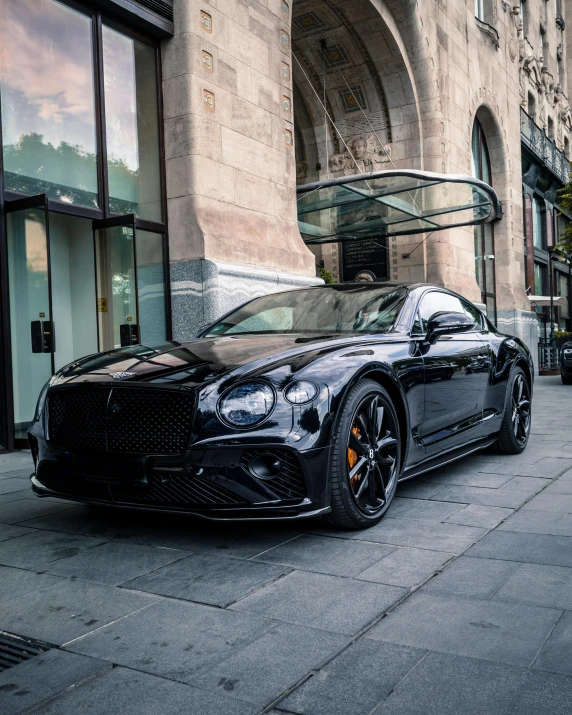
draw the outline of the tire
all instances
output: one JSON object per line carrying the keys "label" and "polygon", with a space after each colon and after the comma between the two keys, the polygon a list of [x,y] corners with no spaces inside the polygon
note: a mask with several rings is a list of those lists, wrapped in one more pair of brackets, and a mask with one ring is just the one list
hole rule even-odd
{"label": "tire", "polygon": [[389,508],[395,493],[401,468],[401,440],[398,417],[389,394],[377,383],[368,379],[361,379],[350,391],[332,435],[331,486],[331,513],[324,518],[327,522],[337,527],[357,530],[367,528],[379,523]]}
{"label": "tire", "polygon": [[572,385],[572,375],[565,375],[562,371],[561,373],[561,379],[563,384],[568,385]]}
{"label": "tire", "polygon": [[507,388],[504,414],[502,423],[495,446],[498,451],[505,454],[521,454],[526,448],[530,434],[531,416],[531,395],[529,382],[522,368],[516,367],[512,373]]}

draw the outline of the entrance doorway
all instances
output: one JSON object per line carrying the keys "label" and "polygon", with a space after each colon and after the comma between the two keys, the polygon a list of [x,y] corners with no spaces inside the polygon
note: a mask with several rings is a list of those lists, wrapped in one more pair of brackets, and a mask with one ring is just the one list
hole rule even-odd
{"label": "entrance doorway", "polygon": [[25,447],[27,438],[27,429],[34,416],[37,398],[43,386],[57,370],[81,357],[101,351],[111,350],[145,341],[149,345],[165,342],[167,334],[164,246],[163,234],[137,229],[135,215],[95,220],[49,211],[45,195],[5,202],[7,239],[13,403],[12,413],[14,447]]}

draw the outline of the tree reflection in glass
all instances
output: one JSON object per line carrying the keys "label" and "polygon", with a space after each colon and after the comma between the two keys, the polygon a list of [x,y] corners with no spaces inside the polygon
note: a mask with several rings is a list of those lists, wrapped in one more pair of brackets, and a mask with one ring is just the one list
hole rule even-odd
{"label": "tree reflection in glass", "polygon": [[6,189],[28,194],[45,193],[52,199],[83,206],[98,206],[92,26],[91,18],[55,0],[0,0],[0,82],[2,106],[2,127]]}

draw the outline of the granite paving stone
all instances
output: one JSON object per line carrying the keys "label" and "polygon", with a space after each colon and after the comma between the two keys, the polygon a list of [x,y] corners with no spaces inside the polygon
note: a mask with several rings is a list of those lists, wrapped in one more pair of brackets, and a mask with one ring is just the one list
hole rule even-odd
{"label": "granite paving stone", "polygon": [[520,510],[515,512],[504,522],[498,526],[498,530],[505,531],[545,534],[554,534],[559,525],[567,516],[560,512],[553,513],[544,511],[526,510]]}
{"label": "granite paving stone", "polygon": [[19,479],[12,478],[10,479],[5,479],[0,481],[0,495],[7,494],[14,492],[22,491],[25,487],[25,482]]}
{"label": "granite paving stone", "polygon": [[10,539],[33,533],[32,529],[23,527],[18,525],[8,525],[0,523],[0,542]]}
{"label": "granite paving stone", "polygon": [[[137,577],[171,563],[176,562],[188,555],[187,552],[159,547],[153,547],[121,542],[108,542],[90,549],[82,551],[73,556],[61,559],[54,563],[48,564],[46,568],[48,572],[57,575],[116,585]],[[88,539],[93,537],[78,537]]]}
{"label": "granite paving stone", "polygon": [[566,514],[564,517],[557,525],[554,529],[553,534],[556,535],[572,536],[572,514]]}
{"label": "granite paving stone", "polygon": [[0,565],[14,566],[22,568],[37,569],[42,567],[46,568],[50,562],[74,556],[85,549],[90,549],[104,543],[103,539],[36,530],[31,533],[12,539],[6,540],[0,543]]}
{"label": "granite paving stone", "polygon": [[372,711],[422,659],[426,652],[419,649],[362,639],[340,654],[279,704],[279,708],[294,713],[306,715],[363,715]]}
{"label": "granite paving stone", "polygon": [[442,592],[462,596],[481,598],[488,598],[494,595],[510,576],[519,567],[519,563],[476,558],[460,557],[423,587],[423,592]]}
{"label": "granite paving stone", "polygon": [[569,610],[572,610],[572,568],[530,563],[520,565],[499,590],[495,596],[496,599]]}
{"label": "granite paving stone", "polygon": [[456,553],[464,550],[486,533],[485,529],[438,522],[427,520],[413,520],[392,518],[387,516],[380,524],[365,531],[353,535],[353,539],[403,546]]}
{"label": "granite paving stone", "polygon": [[299,571],[294,571],[283,578],[265,587],[235,604],[230,608],[303,626],[309,626],[328,631],[353,635],[380,615],[406,593],[406,589],[333,576]]}
{"label": "granite paving stone", "polygon": [[506,603],[420,591],[416,593],[366,634],[367,638],[443,652],[480,658],[529,667],[561,615],[561,610]]}
{"label": "granite paving stone", "polygon": [[438,653],[429,653],[394,690],[374,713],[378,715],[569,715],[572,679],[547,673],[540,674],[521,667],[489,662],[475,658],[461,657]]}
{"label": "granite paving stone", "polygon": [[63,580],[62,578],[42,573],[37,573],[22,569],[0,566],[0,602],[19,597],[24,594],[57,584]]}
{"label": "granite paving stone", "polygon": [[20,490],[3,494],[0,494],[0,512],[2,508],[2,505],[7,504],[10,502],[17,501],[23,499],[37,500],[37,497],[27,489],[20,489]]}
{"label": "granite paving stone", "polygon": [[189,602],[163,600],[66,644],[66,649],[181,682],[189,682],[197,671],[209,664],[215,664],[254,641],[278,623],[270,619]]}
{"label": "granite paving stone", "polygon": [[496,464],[490,464],[484,465],[482,471],[503,474],[511,473],[517,476],[526,476],[552,479],[557,477],[572,467],[572,459],[568,458],[542,458],[534,463],[531,462],[527,450],[519,461],[512,456],[507,456],[503,461]]}
{"label": "granite paving stone", "polygon": [[51,500],[40,500],[39,498],[35,500],[19,500],[2,505],[0,512],[0,523],[7,524],[14,524],[48,514],[51,514],[73,508],[73,504],[62,501],[55,502]]}
{"label": "granite paving stone", "polygon": [[283,564],[294,568],[321,573],[342,576],[355,576],[393,551],[396,548],[373,543],[358,542],[354,540],[348,540],[311,535],[303,535],[296,538],[263,553],[254,559],[262,561]]}
{"label": "granite paving stone", "polygon": [[572,676],[572,612],[568,611],[564,613],[541,650],[533,666],[534,669],[554,672]]}
{"label": "granite paving stone", "polygon": [[28,470],[28,475],[32,473],[34,468],[33,459],[29,450],[22,450],[3,455],[0,464],[0,475],[25,469]]}
{"label": "granite paving stone", "polygon": [[532,496],[553,485],[554,480],[534,477],[515,476],[503,485],[503,490],[513,490],[525,493],[529,496]]}
{"label": "granite paving stone", "polygon": [[223,557],[216,554],[196,554],[122,584],[124,588],[139,590],[190,601],[194,601],[219,606],[226,606],[287,573],[290,569],[274,565]]}
{"label": "granite paving stone", "polygon": [[455,523],[457,524],[492,529],[513,513],[514,509],[500,507],[476,505],[470,504],[443,520],[447,523]]}
{"label": "granite paving stone", "polygon": [[545,494],[572,495],[572,479],[566,479],[562,477],[556,480],[555,480],[545,489],[543,493]]}
{"label": "granite paving stone", "polygon": [[417,585],[427,578],[445,563],[454,557],[454,554],[450,553],[403,547],[397,547],[393,552],[372,566],[366,569],[356,577],[360,579],[373,582],[405,587],[412,587]]}
{"label": "granite paving stone", "polygon": [[177,682],[120,667],[117,667],[97,679],[72,690],[41,708],[41,715],[107,715],[114,713],[124,715],[180,715],[185,712],[189,715],[254,715],[256,708],[243,702],[215,693],[211,693]]}
{"label": "granite paving stone", "polygon": [[467,552],[467,556],[473,556],[497,559],[572,567],[572,537],[538,534],[533,534],[502,531],[493,531],[487,535]]}
{"label": "granite paving stone", "polygon": [[213,666],[209,666],[194,677],[191,682],[199,687],[217,692],[227,692],[233,696],[262,706],[274,699],[345,644],[348,639],[343,635],[287,624],[279,624],[250,644]]}
{"label": "granite paving stone", "polygon": [[[465,504],[417,499],[411,499],[395,497],[391,506],[391,514],[393,518],[401,518],[431,520],[436,520],[440,521],[464,508]],[[438,499],[438,494],[432,498]]]}
{"label": "granite paving stone", "polygon": [[523,508],[524,510],[547,511],[551,512],[572,513],[572,494],[548,493],[541,493],[531,499]]}
{"label": "granite paving stone", "polygon": [[38,708],[42,706],[41,713],[46,712],[46,704],[53,698],[69,689],[78,687],[107,672],[111,672],[113,664],[56,649],[52,649],[0,673],[0,712],[4,715],[16,715],[34,708],[34,712],[38,712]]}
{"label": "granite paving stone", "polygon": [[501,487],[512,479],[512,475],[488,473],[484,473],[480,470],[476,471],[474,467],[469,467],[460,462],[458,467],[454,470],[449,468],[441,470],[436,473],[432,472],[427,475],[423,475],[422,479],[439,486],[446,485],[471,486],[486,488],[497,488]]}
{"label": "granite paving stone", "polygon": [[399,484],[398,485],[396,494],[400,497],[427,499],[437,492],[439,485],[423,482],[421,477],[405,481]]}
{"label": "granite paving stone", "polygon": [[443,486],[432,498],[440,501],[463,502],[466,504],[475,504],[487,506],[507,507],[515,509],[523,505],[528,498],[527,494],[519,491],[507,490],[503,488],[495,489],[476,487],[454,486]]}
{"label": "granite paving stone", "polygon": [[3,602],[0,611],[0,630],[12,632],[25,637],[39,639],[56,645],[60,645],[96,629],[151,604],[157,600],[157,596],[127,591],[110,586],[80,581],[63,580],[55,585],[21,595],[16,600]]}

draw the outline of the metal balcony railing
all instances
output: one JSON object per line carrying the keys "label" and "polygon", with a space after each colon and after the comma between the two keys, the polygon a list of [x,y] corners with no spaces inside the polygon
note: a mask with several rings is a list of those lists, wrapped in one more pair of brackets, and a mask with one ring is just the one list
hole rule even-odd
{"label": "metal balcony railing", "polygon": [[564,153],[556,147],[555,141],[551,140],[543,129],[537,126],[533,118],[531,117],[521,108],[520,119],[521,140],[542,162],[549,169],[565,184],[570,178],[570,165],[569,161]]}

